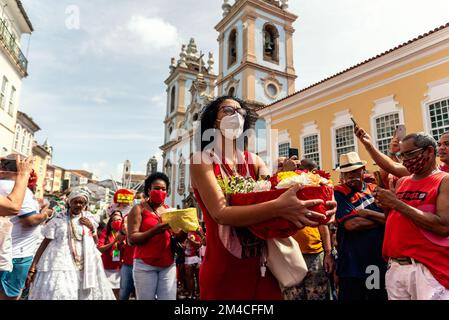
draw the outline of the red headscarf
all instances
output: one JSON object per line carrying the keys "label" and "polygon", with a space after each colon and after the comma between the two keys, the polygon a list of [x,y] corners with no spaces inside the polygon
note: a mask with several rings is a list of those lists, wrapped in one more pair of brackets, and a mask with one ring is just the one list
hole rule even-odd
{"label": "red headscarf", "polygon": [[33,169],[30,174],[30,177],[28,181],[28,188],[33,189],[36,187],[38,179],[38,177],[35,171]]}

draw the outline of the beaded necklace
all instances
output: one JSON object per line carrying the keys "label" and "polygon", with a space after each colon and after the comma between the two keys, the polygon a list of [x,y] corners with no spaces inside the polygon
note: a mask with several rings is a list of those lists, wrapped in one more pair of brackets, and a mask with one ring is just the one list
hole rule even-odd
{"label": "beaded necklace", "polygon": [[68,224],[67,222],[68,230],[68,234],[69,248],[77,270],[81,270],[81,257],[78,252],[76,247],[76,241],[81,241],[83,240],[84,232],[84,228],[82,233],[80,235],[77,231],[72,218],[71,217],[70,210],[67,215],[68,219]]}

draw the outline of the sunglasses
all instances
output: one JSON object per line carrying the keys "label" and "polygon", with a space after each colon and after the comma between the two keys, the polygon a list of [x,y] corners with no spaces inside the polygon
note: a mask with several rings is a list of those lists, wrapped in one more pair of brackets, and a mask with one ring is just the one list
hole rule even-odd
{"label": "sunglasses", "polygon": [[398,159],[402,161],[404,160],[408,160],[413,158],[417,156],[417,152],[426,150],[426,148],[418,148],[416,149],[402,153],[398,153],[397,155]]}
{"label": "sunglasses", "polygon": [[240,114],[241,116],[246,117],[247,113],[247,111],[246,110],[242,108],[238,108],[238,109],[231,106],[224,106],[220,108],[223,110],[223,111],[225,115],[232,115],[236,113],[236,112]]}

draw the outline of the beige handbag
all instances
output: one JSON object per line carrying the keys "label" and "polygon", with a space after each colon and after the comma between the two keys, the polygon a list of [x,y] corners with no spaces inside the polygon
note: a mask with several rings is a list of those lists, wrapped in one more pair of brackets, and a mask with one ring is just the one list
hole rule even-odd
{"label": "beige handbag", "polygon": [[12,259],[12,238],[11,236],[13,225],[7,217],[0,217],[0,271],[11,272],[13,268]]}
{"label": "beige handbag", "polygon": [[308,271],[308,269],[298,244],[296,240],[290,236],[291,237],[283,238],[267,239],[267,248],[268,252],[267,257],[267,266],[278,281],[282,289],[294,286],[302,282]]}

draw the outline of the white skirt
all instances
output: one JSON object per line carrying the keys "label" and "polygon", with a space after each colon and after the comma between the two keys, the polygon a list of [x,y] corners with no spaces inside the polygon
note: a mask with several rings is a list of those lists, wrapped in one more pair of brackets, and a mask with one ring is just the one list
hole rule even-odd
{"label": "white skirt", "polygon": [[30,289],[29,300],[115,300],[115,297],[111,289],[109,282],[106,282],[106,277],[99,275],[98,280],[98,287],[85,290],[81,288],[82,271],[50,271],[46,272],[38,271],[32,284]]}
{"label": "white skirt", "polygon": [[104,269],[106,276],[110,283],[112,289],[120,289],[120,270],[110,270]]}

